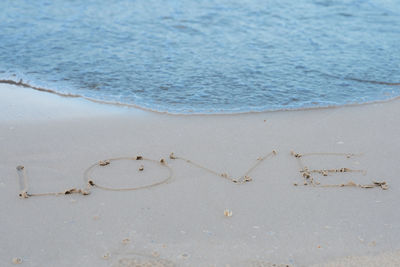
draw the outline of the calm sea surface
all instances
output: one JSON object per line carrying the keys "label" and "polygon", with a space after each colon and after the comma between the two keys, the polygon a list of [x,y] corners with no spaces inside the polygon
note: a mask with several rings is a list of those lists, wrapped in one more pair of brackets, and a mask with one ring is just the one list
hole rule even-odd
{"label": "calm sea surface", "polygon": [[150,109],[175,113],[230,113],[346,104],[387,99],[400,94],[400,62],[400,0],[268,0],[214,1],[210,0],[174,1],[148,0],[139,1],[127,0],[45,1],[1,0],[0,5],[0,79],[21,80],[32,85],[107,101],[133,104]]}

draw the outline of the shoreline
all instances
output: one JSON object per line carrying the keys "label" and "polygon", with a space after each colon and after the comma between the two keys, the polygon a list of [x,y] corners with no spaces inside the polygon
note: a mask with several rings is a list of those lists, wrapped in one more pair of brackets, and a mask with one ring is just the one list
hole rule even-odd
{"label": "shoreline", "polygon": [[[0,220],[0,234],[5,245],[0,250],[0,266],[13,266],[12,261],[15,256],[30,266],[107,266],[138,261],[177,266],[266,266],[273,264],[288,264],[292,266],[309,266],[314,264],[353,264],[361,261],[356,256],[344,263],[340,259],[353,255],[367,255],[376,265],[395,266],[399,259],[400,241],[399,213],[394,212],[399,203],[400,188],[397,144],[400,140],[400,101],[327,109],[243,114],[228,114],[180,116],[95,104],[79,98],[70,99],[32,90],[18,90],[12,85],[0,85],[0,157],[0,211],[5,215]],[[93,163],[109,158],[132,157],[137,155],[156,160],[164,158],[173,171],[171,180],[153,187],[135,191],[119,192],[95,189],[87,196],[73,194],[19,199],[18,194],[20,189],[16,166],[25,165],[31,193],[56,192],[85,185],[84,172]],[[94,170],[94,181],[107,187],[132,187],[160,182],[168,174],[162,167],[146,162],[136,162],[132,165],[122,160]],[[333,153],[363,153],[361,157],[351,158],[331,156],[304,158],[305,164],[311,168],[338,168],[365,169],[368,174],[352,173],[318,176],[322,184],[354,182],[360,184],[386,180],[390,189],[373,188],[367,189],[353,187],[321,188],[310,186],[293,186],[303,181],[295,158],[289,154],[291,150],[300,153],[322,152]],[[252,181],[244,184],[238,184],[186,163],[168,158],[171,152],[220,173],[227,173],[233,177],[241,175],[263,156],[274,149],[278,151],[277,155],[262,162],[250,174]],[[223,215],[226,209],[232,212],[232,216]],[[138,171],[140,164],[144,164],[144,172]]]}
{"label": "shoreline", "polygon": [[[90,102],[99,104],[112,106],[121,107],[131,108],[153,113],[160,114],[166,114],[174,116],[200,116],[207,115],[211,116],[226,115],[255,114],[262,113],[285,112],[290,111],[298,111],[319,110],[332,109],[344,107],[350,107],[357,106],[370,105],[384,103],[398,100],[400,99],[400,95],[398,96],[391,97],[387,99],[370,101],[359,103],[352,103],[336,105],[319,106],[311,107],[290,108],[284,109],[278,109],[255,111],[248,111],[229,113],[176,113],[165,111],[160,111],[153,109],[134,104],[130,104],[118,102],[101,100],[77,94],[63,93],[50,89],[39,87],[33,86],[27,83],[25,83],[21,80],[17,82],[13,80],[0,80],[0,84],[4,84],[14,86],[21,88],[27,88],[41,92],[52,94],[60,97],[71,98],[76,98],[83,99]],[[374,83],[386,85],[390,85],[399,86],[400,83],[390,83],[370,81],[364,81],[370,83]]]}

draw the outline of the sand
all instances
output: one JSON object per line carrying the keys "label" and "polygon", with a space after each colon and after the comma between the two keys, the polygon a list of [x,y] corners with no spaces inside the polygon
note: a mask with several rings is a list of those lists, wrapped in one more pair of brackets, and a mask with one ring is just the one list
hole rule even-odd
{"label": "sand", "polygon": [[[162,114],[93,103],[80,99],[72,99],[9,85],[0,85],[0,235],[0,266],[12,266],[21,259],[21,266],[136,266],[147,263],[157,266],[271,266],[280,264],[294,266],[367,266],[398,266],[400,245],[399,181],[400,101],[337,108],[230,115],[183,116]],[[19,199],[20,188],[16,166],[23,165],[29,178],[29,193],[57,192],[76,187],[85,188],[83,173],[91,165],[101,160],[117,157],[132,157],[138,155],[157,160],[164,158],[173,171],[172,179],[166,183],[146,189],[123,192],[107,191],[94,187],[88,196],[76,194]],[[159,163],[120,160],[95,169],[92,175],[95,182],[110,187],[141,186],[162,181],[169,173]],[[303,161],[311,168],[341,168],[364,169],[368,174],[342,173],[318,178],[321,184],[353,182],[365,185],[373,180],[387,181],[389,190],[379,188],[365,189],[353,187],[323,188],[304,186],[297,161],[290,153],[291,149],[298,153],[325,152],[363,154],[349,159],[342,156],[308,156]],[[169,159],[170,153],[187,158],[219,173],[227,173],[233,177],[239,177],[261,157],[274,150],[279,154],[260,163],[250,175],[253,181],[242,184],[237,184],[180,160]],[[232,211],[232,216],[224,216],[225,210]],[[138,171],[142,164],[145,170]]]}

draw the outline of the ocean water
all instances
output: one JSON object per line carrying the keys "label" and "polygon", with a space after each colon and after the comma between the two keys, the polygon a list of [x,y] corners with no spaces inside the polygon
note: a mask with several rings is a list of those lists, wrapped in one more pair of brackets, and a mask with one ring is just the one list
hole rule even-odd
{"label": "ocean water", "polygon": [[339,105],[388,99],[400,95],[400,0],[240,0],[192,0],[172,1],[150,0],[143,1],[127,0],[88,0],[84,1],[46,0],[1,0],[0,5],[0,79],[19,81],[65,93],[77,94],[95,99],[135,105],[154,110],[175,113],[230,113]]}

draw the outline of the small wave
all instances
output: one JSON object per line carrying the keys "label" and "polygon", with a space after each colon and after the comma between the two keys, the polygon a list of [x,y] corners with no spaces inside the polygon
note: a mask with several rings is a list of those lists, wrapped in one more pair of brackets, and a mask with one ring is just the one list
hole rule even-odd
{"label": "small wave", "polygon": [[353,81],[365,83],[378,84],[383,85],[396,86],[400,86],[400,82],[386,82],[382,81],[366,80],[356,78],[346,77],[344,79],[348,80],[352,80]]}
{"label": "small wave", "polygon": [[382,85],[395,86],[400,86],[400,82],[390,82],[382,81],[368,80],[351,77],[345,77],[337,75],[326,73],[316,70],[307,70],[307,72],[314,72],[324,76],[336,79],[344,80],[357,81],[355,82],[366,83]]}
{"label": "small wave", "polygon": [[132,104],[128,104],[116,102],[100,100],[92,98],[77,94],[65,93],[59,92],[51,89],[40,87],[33,86],[28,83],[23,82],[22,78],[17,82],[18,81],[3,79],[2,81],[0,78],[0,84],[7,84],[33,89],[39,91],[53,94],[64,97],[75,98],[80,98],[96,103],[112,105],[117,106],[122,106],[126,107],[137,108],[142,110],[158,112],[158,111],[150,109],[147,109],[137,105]]}
{"label": "small wave", "polygon": [[[223,115],[246,114],[258,113],[267,112],[290,111],[315,110],[328,109],[340,107],[345,107],[387,102],[393,100],[400,99],[400,96],[393,97],[385,100],[379,100],[363,102],[352,103],[342,104],[335,104],[323,105],[315,102],[311,103],[315,106],[311,106],[288,108],[270,109],[258,110],[244,111],[213,113],[205,113],[201,112],[199,113],[193,112],[187,113],[164,111],[159,110],[132,104],[117,102],[101,100],[88,97],[82,95],[58,92],[54,90],[35,86],[26,83],[21,79],[17,82],[18,81],[3,79],[5,80],[0,79],[0,84],[8,84],[21,87],[28,88],[43,92],[54,94],[63,97],[77,98],[81,98],[94,103],[131,108],[135,108],[140,110],[173,115]],[[368,80],[355,79],[356,81],[361,82],[365,82],[386,85],[400,85],[400,83],[381,82]],[[298,99],[292,99],[293,102]],[[354,79],[352,78],[346,78],[349,79]]]}
{"label": "small wave", "polygon": [[58,92],[53,90],[40,87],[37,87],[24,82],[23,81],[21,78],[18,82],[13,80],[0,80],[0,83],[3,84],[7,84],[19,86],[27,88],[30,88],[39,91],[51,93],[61,96],[68,97],[78,98],[83,97],[83,96],[75,94],[65,93]]}

